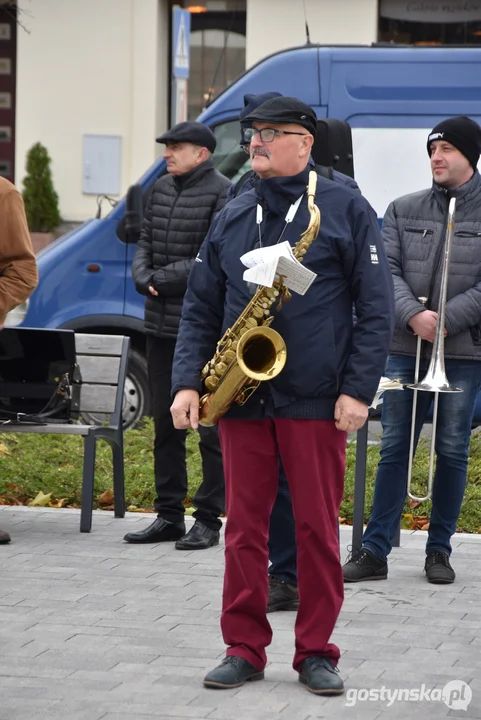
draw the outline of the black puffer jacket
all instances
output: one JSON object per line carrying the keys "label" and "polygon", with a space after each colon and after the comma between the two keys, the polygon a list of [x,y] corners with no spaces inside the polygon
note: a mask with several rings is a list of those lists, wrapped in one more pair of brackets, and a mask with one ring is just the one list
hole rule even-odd
{"label": "black puffer jacket", "polygon": [[[175,339],[177,335],[184,295],[187,287],[187,280],[194,260],[207,233],[214,214],[224,206],[231,182],[214,169],[213,160],[208,160],[191,171],[179,176],[165,175],[158,179],[154,185],[145,214],[143,226],[132,266],[132,273],[136,289],[141,294],[146,296],[144,325],[146,333],[159,337]],[[148,286],[152,284],[159,294],[153,297]]]}

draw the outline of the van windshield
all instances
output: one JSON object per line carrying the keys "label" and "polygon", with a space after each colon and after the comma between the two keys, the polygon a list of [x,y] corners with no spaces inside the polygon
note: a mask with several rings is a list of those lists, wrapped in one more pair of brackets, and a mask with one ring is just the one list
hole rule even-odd
{"label": "van windshield", "polygon": [[215,168],[234,183],[251,169],[250,158],[240,146],[240,125],[238,120],[225,122],[212,128],[217,140],[217,145],[213,157]]}

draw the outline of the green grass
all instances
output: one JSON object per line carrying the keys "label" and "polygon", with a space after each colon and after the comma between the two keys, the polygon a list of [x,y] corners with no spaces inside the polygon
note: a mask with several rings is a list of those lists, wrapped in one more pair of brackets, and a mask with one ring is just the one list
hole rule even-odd
{"label": "green grass", "polygon": [[[73,436],[26,434],[0,434],[0,504],[28,504],[40,493],[51,494],[51,506],[80,507],[83,448],[83,439]],[[148,418],[140,429],[126,431],[125,436],[125,482],[126,504],[129,509],[147,512],[151,511],[154,497],[153,462],[153,422]],[[481,532],[481,435],[473,433],[471,441],[468,481],[458,526],[459,531],[475,533]],[[102,441],[98,443],[94,500],[96,508],[112,509],[112,467],[110,447]],[[196,434],[189,432],[187,443],[187,460],[189,483],[185,504],[188,508],[201,480],[201,461]],[[430,440],[421,440],[413,465],[413,492],[417,495],[425,495],[429,463]],[[341,507],[342,522],[352,523],[354,491],[355,445],[349,445],[347,455],[344,498]],[[379,455],[378,446],[369,446],[367,460],[365,518],[367,522],[372,502],[374,481]],[[410,507],[408,500],[405,505],[403,527],[425,527],[432,503],[426,502],[416,507]]]}

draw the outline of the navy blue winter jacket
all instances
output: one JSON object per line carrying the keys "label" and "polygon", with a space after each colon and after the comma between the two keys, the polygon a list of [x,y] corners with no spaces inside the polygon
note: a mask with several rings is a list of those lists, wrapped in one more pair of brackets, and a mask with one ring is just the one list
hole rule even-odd
{"label": "navy blue winter jacket", "polygon": [[[315,201],[321,211],[321,229],[304,258],[303,264],[318,275],[304,296],[294,293],[278,312],[273,308],[274,320],[271,326],[281,334],[287,346],[287,363],[276,379],[262,383],[244,407],[233,405],[225,417],[261,418],[268,414],[278,417],[318,419],[333,419],[334,407],[339,394],[344,393],[368,404],[372,402],[385,366],[394,326],[393,282],[375,213],[359,192],[319,176]],[[243,277],[245,268],[239,259],[244,253],[255,248],[258,238],[256,211],[258,201],[264,208],[264,220],[261,227],[263,246],[275,244],[284,228],[286,212],[307,187],[309,167],[298,175],[260,180],[254,189],[243,193],[227,204],[217,216],[191,270],[184,302],[173,366],[172,383],[173,397],[180,389],[192,388],[202,393],[200,377],[202,369],[215,353],[216,344],[227,328],[232,326],[253,295]],[[288,226],[282,238],[294,245],[309,224],[309,213],[305,194],[294,220]],[[353,302],[356,310],[357,322],[353,327],[352,314]]]}

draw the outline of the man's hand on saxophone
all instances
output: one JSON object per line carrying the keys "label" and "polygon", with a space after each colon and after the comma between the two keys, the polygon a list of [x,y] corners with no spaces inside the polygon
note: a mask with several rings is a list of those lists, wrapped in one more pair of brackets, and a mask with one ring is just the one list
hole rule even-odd
{"label": "man's hand on saxophone", "polygon": [[179,391],[175,396],[174,401],[170,409],[175,429],[187,429],[191,426],[194,430],[198,430],[199,410],[199,396],[198,392],[192,389],[185,389]]}

